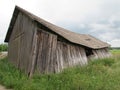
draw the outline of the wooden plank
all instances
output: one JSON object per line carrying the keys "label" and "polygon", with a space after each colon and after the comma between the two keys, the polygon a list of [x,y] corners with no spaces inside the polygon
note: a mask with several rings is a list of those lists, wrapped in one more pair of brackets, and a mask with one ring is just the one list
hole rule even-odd
{"label": "wooden plank", "polygon": [[68,44],[64,42],[58,41],[57,44],[57,52],[56,50],[57,54],[58,70],[57,68],[58,72],[65,68],[71,67],[77,65],[81,65],[81,66],[85,64],[87,64],[87,60],[84,48],[74,45]]}
{"label": "wooden plank", "polygon": [[32,50],[31,53],[32,51],[31,59],[32,57],[31,66],[31,70],[29,74],[29,75],[31,78],[35,70],[35,67],[36,63],[35,65],[36,61],[37,49],[37,30],[35,30],[34,33],[32,46]]}
{"label": "wooden plank", "polygon": [[55,67],[56,53],[56,48],[57,36],[53,35],[54,34],[49,34],[41,31],[41,32],[38,33],[38,45],[37,43],[39,51],[36,53],[38,53],[37,60],[37,68],[40,73],[46,73],[55,72],[55,68],[53,67]]}

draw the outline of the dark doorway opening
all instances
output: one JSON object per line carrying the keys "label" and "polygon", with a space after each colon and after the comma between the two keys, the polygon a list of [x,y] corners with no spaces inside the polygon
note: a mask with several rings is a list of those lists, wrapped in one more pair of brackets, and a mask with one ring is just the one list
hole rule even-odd
{"label": "dark doorway opening", "polygon": [[91,60],[91,58],[93,55],[92,49],[87,49],[89,48],[85,49],[86,55],[89,61],[90,58]]}

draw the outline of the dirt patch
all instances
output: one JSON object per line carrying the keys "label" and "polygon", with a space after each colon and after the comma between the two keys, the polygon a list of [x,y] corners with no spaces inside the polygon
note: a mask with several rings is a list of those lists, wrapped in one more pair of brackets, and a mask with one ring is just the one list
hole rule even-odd
{"label": "dirt patch", "polygon": [[6,90],[5,87],[4,87],[0,85],[0,90]]}
{"label": "dirt patch", "polygon": [[11,89],[6,89],[4,86],[0,85],[0,90],[13,90]]}

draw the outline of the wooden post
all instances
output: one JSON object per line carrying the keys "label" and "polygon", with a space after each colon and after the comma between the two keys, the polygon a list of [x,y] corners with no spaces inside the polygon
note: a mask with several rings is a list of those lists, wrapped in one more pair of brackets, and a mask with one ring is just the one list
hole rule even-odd
{"label": "wooden post", "polygon": [[32,45],[32,50],[31,55],[32,53],[31,58],[32,62],[31,60],[32,63],[31,66],[31,70],[29,74],[30,79],[31,78],[35,70],[35,65],[37,52],[37,30],[34,30],[33,40]]}

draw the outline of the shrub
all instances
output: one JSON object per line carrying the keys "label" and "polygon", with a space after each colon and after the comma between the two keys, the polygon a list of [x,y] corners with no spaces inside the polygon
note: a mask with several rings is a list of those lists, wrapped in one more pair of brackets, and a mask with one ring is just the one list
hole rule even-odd
{"label": "shrub", "polygon": [[7,51],[8,49],[8,45],[6,44],[0,44],[0,51]]}

